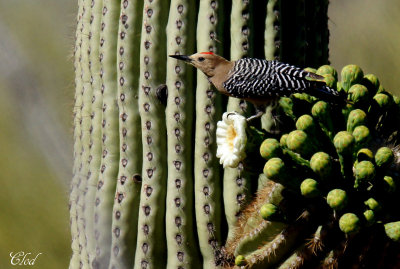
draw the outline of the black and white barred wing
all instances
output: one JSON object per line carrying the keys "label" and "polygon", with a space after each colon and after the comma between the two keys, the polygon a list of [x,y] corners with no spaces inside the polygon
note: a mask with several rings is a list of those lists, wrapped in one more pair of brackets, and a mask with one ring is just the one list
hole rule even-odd
{"label": "black and white barred wing", "polygon": [[293,93],[319,88],[327,88],[324,82],[318,81],[312,81],[309,79],[321,79],[324,77],[311,73],[307,72],[297,67],[275,61],[270,61],[255,59],[249,59],[247,58],[236,61],[235,66],[229,78],[224,84],[225,89],[234,97],[243,98],[255,98],[253,99],[271,98],[283,96],[287,96]]}

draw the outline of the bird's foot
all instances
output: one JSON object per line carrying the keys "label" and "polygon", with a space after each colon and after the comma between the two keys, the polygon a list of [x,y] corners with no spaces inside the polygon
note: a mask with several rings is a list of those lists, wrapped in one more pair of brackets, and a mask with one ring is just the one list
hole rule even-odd
{"label": "bird's foot", "polygon": [[264,113],[264,111],[258,110],[256,114],[252,116],[250,116],[250,117],[246,119],[247,123],[249,123],[254,120],[261,117]]}

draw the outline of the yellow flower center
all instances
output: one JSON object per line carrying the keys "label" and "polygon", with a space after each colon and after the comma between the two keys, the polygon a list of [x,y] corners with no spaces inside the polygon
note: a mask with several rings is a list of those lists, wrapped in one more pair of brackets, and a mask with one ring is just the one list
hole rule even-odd
{"label": "yellow flower center", "polygon": [[233,149],[233,142],[235,138],[237,135],[237,134],[233,126],[234,125],[229,125],[227,129],[227,133],[226,138],[228,144],[231,149]]}

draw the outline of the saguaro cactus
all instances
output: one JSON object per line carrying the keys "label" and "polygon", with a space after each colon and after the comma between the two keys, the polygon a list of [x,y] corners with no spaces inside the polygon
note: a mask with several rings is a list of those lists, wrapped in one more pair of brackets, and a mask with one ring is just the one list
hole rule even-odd
{"label": "saguaro cactus", "polygon": [[[384,90],[375,76],[363,74],[358,66],[344,67],[340,83],[334,69],[327,65],[309,70],[322,75],[329,86],[347,93],[350,101],[345,107],[338,107],[304,94],[281,98],[277,111],[282,127],[273,129],[275,122],[265,116],[261,124],[246,125],[242,115],[249,115],[253,107],[243,101],[225,98],[216,92],[203,74],[167,55],[189,54],[199,51],[218,53],[234,60],[247,56],[281,60],[296,65],[317,67],[328,63],[327,1],[297,1],[293,3],[277,0],[263,2],[234,0],[230,1],[216,0],[120,0],[79,0],[75,49],[74,162],[70,199],[72,245],[71,268],[186,268],[249,267],[312,268],[321,263],[325,266],[354,264],[349,253],[363,253],[364,262],[378,262],[381,252],[372,258],[365,254],[380,247],[391,252],[397,249],[391,242],[399,240],[398,215],[390,206],[398,202],[398,146],[398,127],[392,123],[399,119],[399,99]],[[240,156],[237,167],[221,168],[217,154],[217,127],[228,129],[233,137],[241,135]],[[390,254],[384,261],[388,266],[396,263]],[[362,238],[370,231],[376,231],[368,241]],[[236,120],[242,124],[239,130],[232,129]],[[231,119],[225,111],[238,113]]]}

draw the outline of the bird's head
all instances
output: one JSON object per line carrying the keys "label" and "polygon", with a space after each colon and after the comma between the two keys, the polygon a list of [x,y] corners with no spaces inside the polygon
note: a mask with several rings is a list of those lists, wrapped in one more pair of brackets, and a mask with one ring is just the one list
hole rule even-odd
{"label": "bird's head", "polygon": [[189,56],[183,55],[168,55],[171,57],[180,60],[185,61],[185,62],[190,64],[202,71],[203,73],[209,77],[213,77],[215,73],[215,69],[218,65],[222,64],[228,61],[223,58],[211,52],[201,52],[199,53],[193,54]]}

